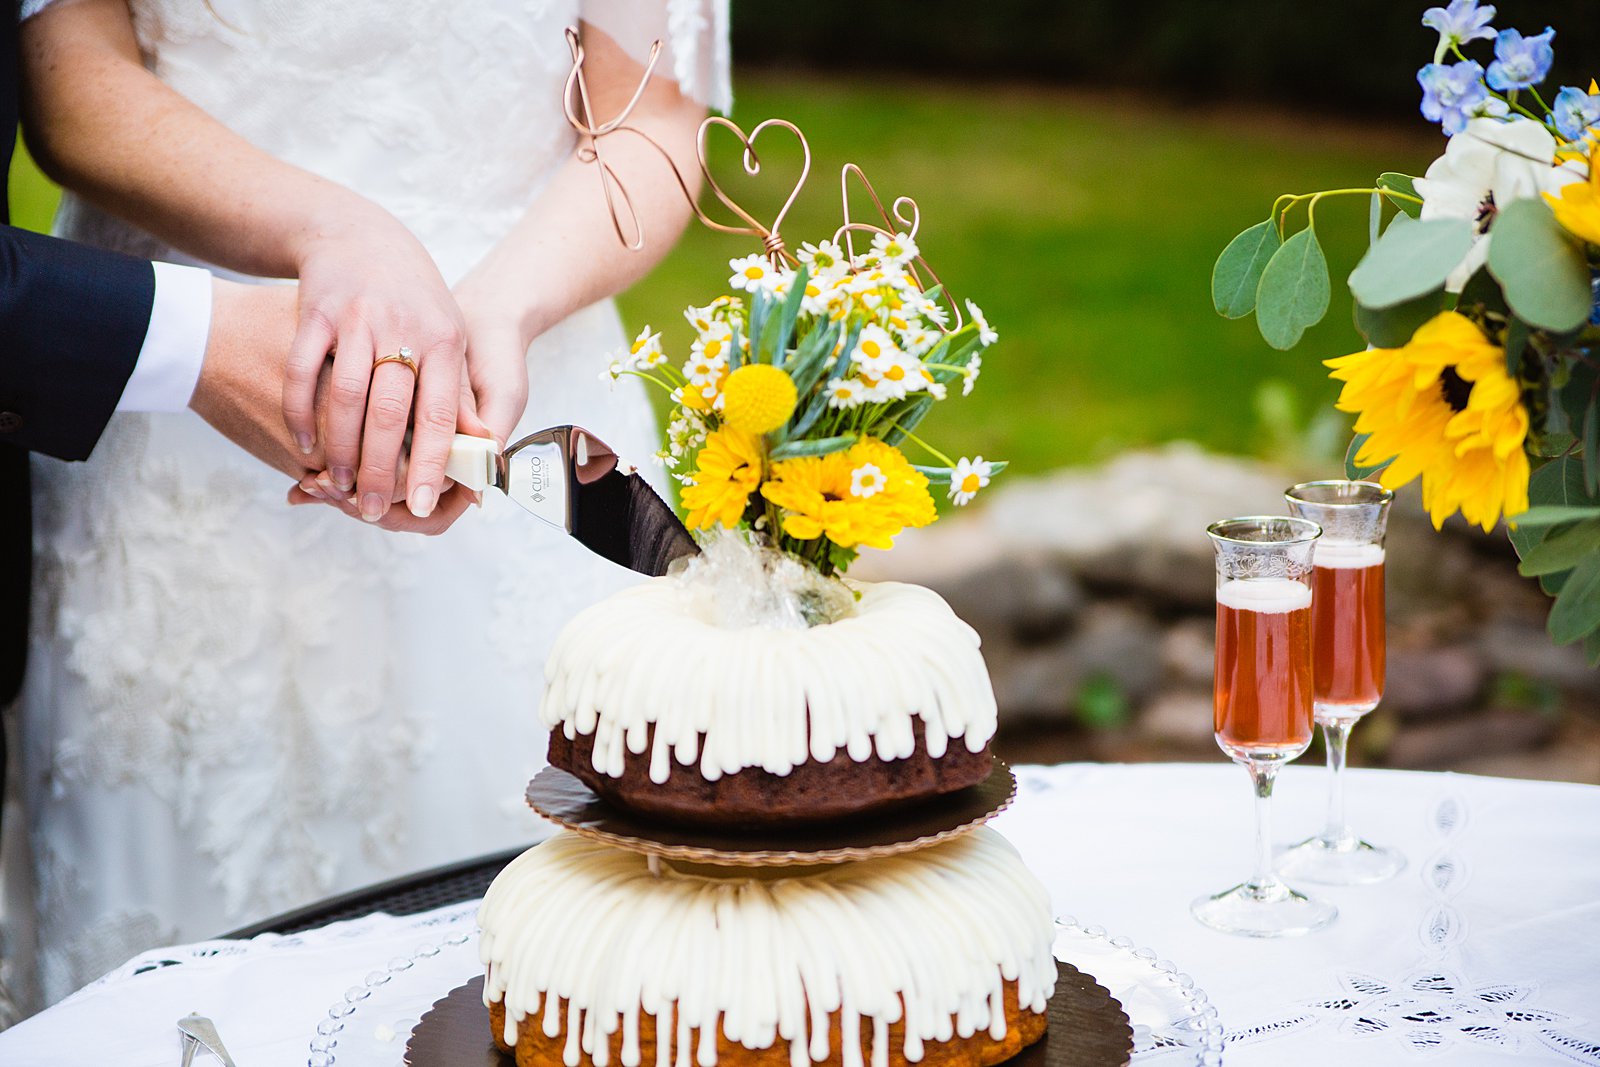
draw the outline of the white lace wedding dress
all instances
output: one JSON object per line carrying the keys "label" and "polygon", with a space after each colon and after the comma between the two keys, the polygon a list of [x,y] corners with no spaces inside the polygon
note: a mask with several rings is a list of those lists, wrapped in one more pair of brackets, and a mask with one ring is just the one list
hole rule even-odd
{"label": "white lace wedding dress", "polygon": [[[287,508],[287,483],[187,414],[116,416],[87,464],[35,460],[36,597],[29,673],[22,702],[22,784],[36,883],[39,974],[47,1003],[150,946],[192,940],[362,884],[532,840],[542,833],[521,794],[546,745],[536,714],[545,652],[558,628],[577,610],[633,579],[496,497],[437,539],[389,535],[322,507]],[[453,283],[503,234],[576,143],[559,107],[570,58],[562,30],[583,20],[606,31],[642,60],[652,36],[669,43],[658,71],[705,104],[727,106],[726,0],[474,0],[132,0],[136,29],[148,64],[163,80],[260,148],[368,195],[412,228]],[[657,447],[649,408],[638,389],[607,390],[597,375],[624,337],[610,301],[577,312],[529,350],[530,399],[520,432],[569,421],[590,427],[626,456],[646,456]],[[128,225],[69,199],[57,225],[64,235],[154,258],[184,258]]]}

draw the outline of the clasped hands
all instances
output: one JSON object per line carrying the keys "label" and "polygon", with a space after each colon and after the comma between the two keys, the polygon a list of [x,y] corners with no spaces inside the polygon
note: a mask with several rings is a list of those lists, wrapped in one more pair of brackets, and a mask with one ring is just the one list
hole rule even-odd
{"label": "clasped hands", "polygon": [[[350,515],[392,530],[436,534],[448,528],[477,497],[444,476],[455,433],[494,438],[502,446],[520,418],[527,399],[526,336],[488,285],[470,275],[451,292],[415,238],[396,225],[359,238],[335,230],[308,243],[296,286],[214,283],[212,336],[190,407],[231,440],[296,481],[289,493],[289,504],[325,503]],[[416,373],[402,361],[380,359],[408,348]]]}

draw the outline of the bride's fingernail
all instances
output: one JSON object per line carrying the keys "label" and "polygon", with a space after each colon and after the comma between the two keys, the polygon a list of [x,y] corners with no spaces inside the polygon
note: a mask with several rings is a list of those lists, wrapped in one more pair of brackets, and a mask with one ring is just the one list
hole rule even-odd
{"label": "bride's fingernail", "polygon": [[314,449],[314,442],[312,437],[308,434],[303,432],[296,435],[296,439],[299,447],[303,454],[311,454]]}
{"label": "bride's fingernail", "polygon": [[363,520],[369,522],[376,522],[382,518],[385,510],[385,503],[382,496],[376,493],[368,493],[361,497],[360,513]]}
{"label": "bride's fingernail", "polygon": [[354,471],[347,467],[335,467],[329,472],[336,486],[343,492],[350,492],[354,486],[355,478]]}
{"label": "bride's fingernail", "polygon": [[419,519],[427,518],[435,508],[437,500],[436,494],[432,487],[424,485],[417,488],[412,494],[409,504],[410,512]]}

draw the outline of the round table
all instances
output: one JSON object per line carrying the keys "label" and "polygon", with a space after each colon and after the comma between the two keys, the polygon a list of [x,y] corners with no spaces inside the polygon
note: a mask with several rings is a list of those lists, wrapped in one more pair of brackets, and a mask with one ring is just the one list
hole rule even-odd
{"label": "round table", "polygon": [[[1207,1031],[1193,1011],[1215,1005],[1212,1039],[1229,1065],[1402,1064],[1431,1061],[1470,1066],[1532,1062],[1600,1064],[1600,788],[1419,772],[1353,771],[1348,784],[1351,819],[1364,836],[1401,848],[1409,865],[1393,882],[1360,888],[1316,889],[1340,907],[1334,926],[1303,938],[1267,942],[1231,937],[1202,927],[1186,913],[1190,898],[1237,882],[1249,870],[1252,802],[1244,771],[1221,762],[1213,765],[1071,765],[1018,768],[1019,800],[997,823],[1050,888],[1059,913],[1070,918],[1057,950],[1122,993],[1141,1037],[1135,1064],[1201,1063]],[[75,1065],[88,1059],[130,1067],[173,1067],[181,1051],[175,1021],[192,1011],[211,1016],[239,1066],[278,1064],[396,1067],[411,1023],[437,998],[478,971],[473,900],[447,904],[440,896],[475,895],[505,857],[488,857],[427,878],[357,894],[270,924],[280,931],[146,952],[57,1005],[0,1035],[0,1064]],[[1325,781],[1315,767],[1289,767],[1280,778],[1274,822],[1284,843],[1314,831],[1322,814]],[[384,907],[416,914],[367,914],[305,929],[332,916]]]}

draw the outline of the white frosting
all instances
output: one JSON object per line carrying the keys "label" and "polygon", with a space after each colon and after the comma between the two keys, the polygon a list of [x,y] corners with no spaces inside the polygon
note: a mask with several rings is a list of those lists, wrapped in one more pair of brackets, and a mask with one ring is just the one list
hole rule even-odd
{"label": "white frosting", "polygon": [[1384,546],[1368,543],[1356,544],[1332,542],[1319,542],[1314,551],[1314,566],[1331,569],[1362,569],[1382,564],[1385,560]]}
{"label": "white frosting", "polygon": [[565,1065],[576,1067],[583,1052],[599,1067],[608,1067],[610,1037],[620,1029],[622,1067],[640,1067],[640,1011],[657,1020],[656,1067],[713,1067],[717,1030],[748,1049],[765,1049],[787,1040],[792,1067],[830,1058],[828,1016],[840,1012],[843,1067],[864,1067],[859,1021],[872,1023],[871,1065],[885,1067],[889,1056],[887,1026],[905,1017],[904,1058],[919,1063],[925,1043],[987,1032],[996,1040],[1005,1038],[1004,983],[1015,980],[1022,1009],[1042,1013],[1056,985],[1049,895],[1003,836],[981,827],[958,839],[909,854],[814,869],[803,875],[737,868],[684,870],[564,832],[514,859],[491,884],[479,913],[481,958],[488,968],[484,1001],[504,1000],[508,1044],[524,1019],[554,1039],[566,1025]]}
{"label": "white frosting", "polygon": [[1216,599],[1219,604],[1241,611],[1251,611],[1264,614],[1284,613],[1309,608],[1312,602],[1312,590],[1308,585],[1290,578],[1267,578],[1263,579],[1234,579],[1223,582],[1218,589]]}
{"label": "white frosting", "polygon": [[825,763],[841,750],[854,760],[906,758],[915,752],[914,718],[923,719],[927,753],[937,759],[956,738],[972,752],[981,751],[996,731],[996,704],[976,634],[932,590],[901,583],[851,583],[860,594],[855,615],[802,631],[757,628],[723,629],[695,614],[689,588],[668,576],[620,592],[580,613],[562,631],[547,662],[541,719],[568,737],[594,734],[592,766],[613,778],[623,775],[625,753],[641,754],[650,746],[649,778],[659,784],[667,780],[673,763],[696,764],[707,781],[754,766],[782,776],[809,758]]}

